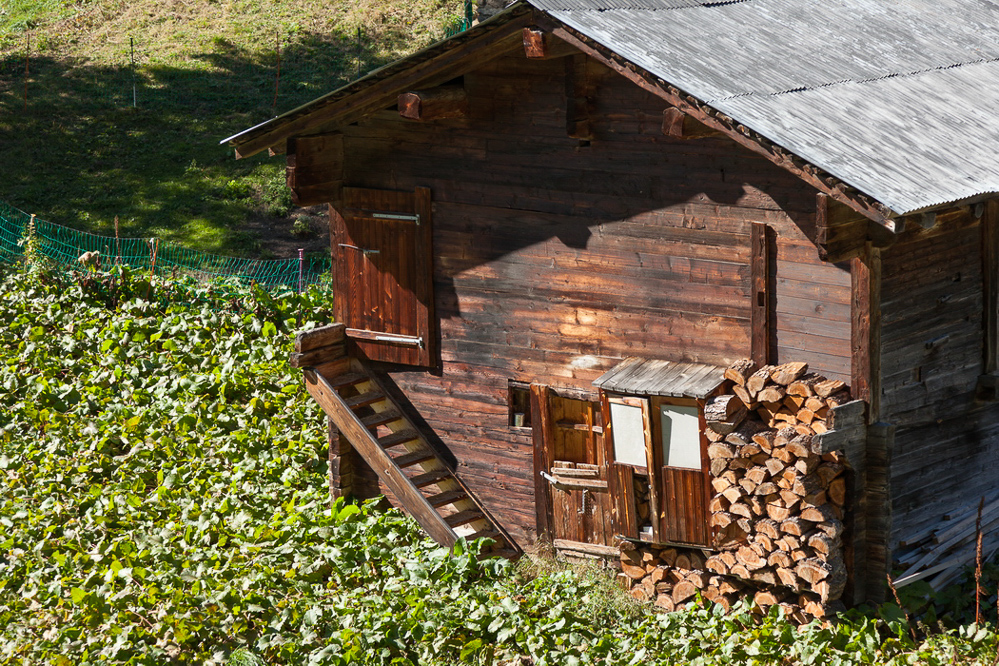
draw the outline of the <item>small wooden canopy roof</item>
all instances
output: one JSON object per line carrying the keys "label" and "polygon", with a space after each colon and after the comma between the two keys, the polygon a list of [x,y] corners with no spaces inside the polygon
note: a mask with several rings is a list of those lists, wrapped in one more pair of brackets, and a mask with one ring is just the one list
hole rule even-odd
{"label": "small wooden canopy roof", "polygon": [[601,376],[593,381],[593,385],[606,391],[631,394],[679,397],[706,398],[718,388],[724,380],[724,368],[719,366],[688,362],[675,362],[664,360],[647,360],[635,357],[629,357]]}

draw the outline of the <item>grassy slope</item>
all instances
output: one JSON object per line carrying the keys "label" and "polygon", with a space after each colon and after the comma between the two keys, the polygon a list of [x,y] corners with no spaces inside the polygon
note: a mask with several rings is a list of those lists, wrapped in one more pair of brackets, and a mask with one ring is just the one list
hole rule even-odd
{"label": "grassy slope", "polygon": [[[76,0],[16,0],[0,6],[0,189],[0,200],[54,222],[107,234],[116,215],[121,217],[122,234],[167,238],[210,251],[267,256],[267,246],[245,228],[249,216],[264,217],[267,224],[291,226],[290,203],[283,186],[283,161],[264,157],[238,162],[219,140],[337,87],[361,72],[402,56],[442,36],[443,27],[461,12],[461,0],[371,0],[323,2],[300,0]],[[128,65],[133,44],[138,66],[135,75],[138,108],[133,110],[133,74]],[[274,106],[278,40],[281,45],[281,86]],[[26,78],[25,50],[31,54]]]}

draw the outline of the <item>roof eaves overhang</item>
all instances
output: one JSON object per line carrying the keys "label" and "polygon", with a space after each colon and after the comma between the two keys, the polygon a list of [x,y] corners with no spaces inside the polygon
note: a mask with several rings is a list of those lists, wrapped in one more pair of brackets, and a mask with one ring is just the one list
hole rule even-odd
{"label": "roof eaves overhang", "polygon": [[596,41],[541,10],[537,10],[537,25],[627,78],[634,83],[707,126],[726,135],[744,147],[766,158],[778,166],[790,172],[819,191],[865,217],[893,232],[901,231],[903,225],[896,220],[899,216],[896,212],[814,165],[769,140],[768,138],[744,126],[737,121],[616,53],[613,49]]}
{"label": "roof eaves overhang", "polygon": [[537,11],[525,3],[518,2],[502,12],[457,35],[434,44],[418,52],[377,69],[341,88],[299,107],[224,139],[219,143],[233,146],[237,158],[245,158],[277,145],[289,138],[337,125],[342,126],[351,124],[394,103],[400,93],[419,88],[434,86],[461,75],[471,62],[478,64],[498,55],[522,41],[522,28],[533,25]]}

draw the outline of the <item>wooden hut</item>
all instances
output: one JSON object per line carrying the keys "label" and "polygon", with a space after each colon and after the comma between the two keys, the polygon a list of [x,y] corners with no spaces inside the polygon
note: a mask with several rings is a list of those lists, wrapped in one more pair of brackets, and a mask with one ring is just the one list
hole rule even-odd
{"label": "wooden hut", "polygon": [[789,0],[628,0],[521,0],[467,31],[227,140],[241,158],[266,150],[286,156],[288,185],[299,205],[329,204],[338,324],[299,336],[293,362],[306,370],[306,385],[330,416],[331,490],[363,496],[385,492],[445,545],[462,536],[492,536],[501,552],[528,549],[544,538],[569,556],[614,558],[634,595],[670,609],[701,592],[726,604],[740,594],[822,616],[845,602],[879,598],[894,560],[915,577],[937,576],[968,560],[980,497],[989,527],[999,455],[999,408],[996,404],[997,324],[997,144],[993,110],[999,106],[999,9],[982,2],[900,3],[890,12],[867,0],[805,8]]}

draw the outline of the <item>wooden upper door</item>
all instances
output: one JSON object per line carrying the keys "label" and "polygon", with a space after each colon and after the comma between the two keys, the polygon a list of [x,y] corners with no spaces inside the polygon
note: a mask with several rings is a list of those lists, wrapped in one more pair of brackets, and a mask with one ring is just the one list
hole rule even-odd
{"label": "wooden upper door", "polygon": [[340,206],[331,208],[331,239],[336,295],[335,303],[338,319],[345,324],[354,352],[372,360],[419,366],[435,365],[435,330],[433,326],[432,237],[430,192],[426,187],[410,192],[344,187]]}

